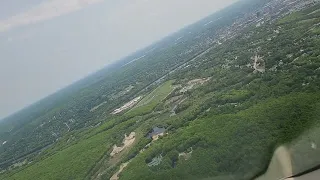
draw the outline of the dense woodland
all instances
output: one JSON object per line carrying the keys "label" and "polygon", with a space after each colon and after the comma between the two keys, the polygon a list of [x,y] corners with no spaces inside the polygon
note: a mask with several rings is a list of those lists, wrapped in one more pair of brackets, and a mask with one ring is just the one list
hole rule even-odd
{"label": "dense woodland", "polygon": [[[265,5],[274,1],[255,1],[248,0],[239,2],[196,23],[133,55],[127,57],[110,68],[106,68],[75,84],[0,122],[0,143],[8,142],[0,147],[0,179],[16,180],[37,179],[110,179],[123,163],[129,162],[128,166],[119,174],[120,179],[203,179],[211,177],[218,179],[254,179],[265,172],[275,149],[284,144],[294,147],[295,140],[312,128],[320,128],[320,93],[320,17],[319,4],[305,7],[301,10],[288,13],[284,11],[261,21]],[[114,157],[109,157],[114,143],[121,147],[124,134],[136,133],[136,138],[133,145]],[[299,156],[293,158],[294,174],[313,167],[320,157],[313,151],[312,161],[301,164]],[[143,97],[141,101],[130,109],[115,115],[110,114],[114,109],[139,96]],[[154,127],[164,127],[167,132],[155,142],[147,136]],[[255,56],[261,57],[264,71],[260,72],[254,67]],[[159,156],[162,162],[155,166],[147,166]],[[190,158],[184,158],[181,153],[190,154]],[[251,22],[239,28],[234,26]],[[248,20],[248,13],[252,19]]]}

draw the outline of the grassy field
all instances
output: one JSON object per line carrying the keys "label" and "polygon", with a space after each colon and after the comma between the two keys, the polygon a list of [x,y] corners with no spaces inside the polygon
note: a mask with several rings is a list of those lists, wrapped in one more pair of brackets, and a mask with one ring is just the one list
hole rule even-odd
{"label": "grassy field", "polygon": [[130,111],[125,114],[129,116],[134,116],[141,115],[149,113],[164,99],[172,92],[173,88],[172,86],[173,80],[171,80],[164,83],[149,94],[145,97],[137,104],[135,108],[131,109]]}

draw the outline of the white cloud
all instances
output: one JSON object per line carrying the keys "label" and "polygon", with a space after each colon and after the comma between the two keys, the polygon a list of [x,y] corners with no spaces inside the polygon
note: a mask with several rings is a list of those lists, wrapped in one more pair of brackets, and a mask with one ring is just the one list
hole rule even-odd
{"label": "white cloud", "polygon": [[18,14],[0,22],[0,32],[2,31],[6,31],[19,26],[36,23],[69,13],[75,11],[79,10],[85,7],[86,6],[96,3],[102,2],[104,0],[51,0],[42,3],[25,12]]}
{"label": "white cloud", "polygon": [[[0,21],[0,32],[9,30],[13,28],[43,21],[79,10],[89,5],[102,2],[108,2],[108,5],[112,6],[107,13],[109,21],[116,21],[120,18],[131,18],[140,20],[152,17],[157,17],[162,15],[166,17],[170,15],[174,18],[180,14],[186,15],[185,19],[189,18],[193,18],[192,21],[196,20],[195,17],[198,19],[206,15],[213,10],[219,9],[236,0],[217,1],[209,0],[197,0],[196,2],[193,0],[183,0],[185,1],[177,0],[119,0],[115,1],[111,0],[50,0],[42,3],[25,12],[16,15],[4,20]],[[215,6],[211,5],[215,4]]]}

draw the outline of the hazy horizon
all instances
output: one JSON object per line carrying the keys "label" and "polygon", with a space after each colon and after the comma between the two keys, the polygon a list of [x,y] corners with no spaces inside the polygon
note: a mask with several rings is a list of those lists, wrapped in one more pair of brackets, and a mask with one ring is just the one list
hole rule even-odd
{"label": "hazy horizon", "polygon": [[116,2],[109,0],[33,0],[24,6],[16,0],[0,2],[0,48],[2,52],[0,56],[1,65],[0,72],[1,89],[0,120],[71,84],[126,56],[155,42],[174,32],[207,16],[237,1],[235,0],[218,1],[206,0],[200,0],[196,2],[189,0],[135,0],[131,1],[125,0],[120,0]]}

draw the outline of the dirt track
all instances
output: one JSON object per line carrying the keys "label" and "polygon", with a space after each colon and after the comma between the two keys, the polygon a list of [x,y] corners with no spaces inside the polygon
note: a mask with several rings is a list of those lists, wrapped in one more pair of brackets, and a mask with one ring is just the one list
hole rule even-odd
{"label": "dirt track", "polygon": [[111,180],[117,180],[120,178],[118,177],[119,175],[129,163],[128,161],[127,163],[121,164],[119,171],[114,174],[110,179]]}

